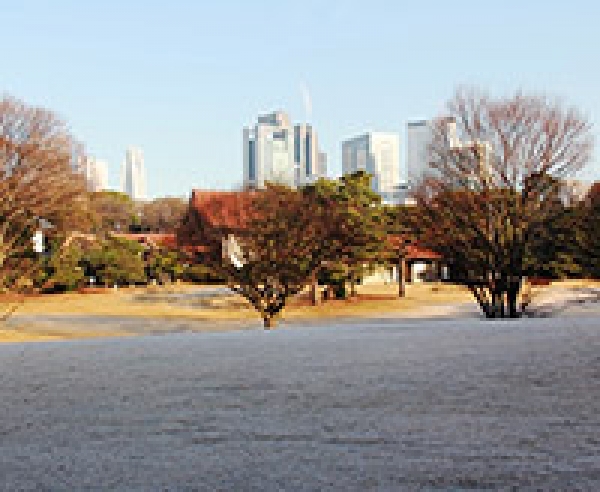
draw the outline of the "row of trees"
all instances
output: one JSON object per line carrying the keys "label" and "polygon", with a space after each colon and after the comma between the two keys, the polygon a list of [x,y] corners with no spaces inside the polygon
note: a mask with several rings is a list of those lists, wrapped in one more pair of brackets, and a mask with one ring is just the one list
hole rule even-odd
{"label": "row of trees", "polygon": [[0,100],[0,291],[18,289],[28,282],[36,263],[31,244],[31,239],[35,231],[41,227],[52,227],[52,234],[58,236],[63,235],[70,229],[85,228],[89,222],[89,210],[83,178],[72,172],[73,161],[81,152],[81,146],[72,138],[66,125],[52,113],[43,109],[30,107],[13,98],[5,97]]}
{"label": "row of trees", "polygon": [[[344,177],[338,181],[324,180],[296,191],[273,185],[255,195],[246,225],[237,234],[237,260],[225,262],[218,247],[214,248],[209,265],[228,281],[231,288],[248,299],[260,313],[267,328],[289,298],[318,277],[339,278],[339,285],[353,282],[365,267],[377,262],[389,261],[402,252],[389,249],[384,237],[392,232],[439,254],[448,267],[453,281],[464,285],[471,291],[487,318],[520,316],[528,304],[520,295],[525,278],[533,276],[597,275],[599,266],[598,251],[598,205],[594,195],[586,201],[569,200],[568,178],[574,176],[590,160],[593,143],[590,124],[580,112],[543,96],[529,96],[519,93],[512,97],[496,99],[473,89],[460,89],[448,105],[445,116],[431,126],[431,142],[428,149],[428,168],[413,191],[416,207],[384,210],[377,199],[364,191],[369,188],[368,177],[363,175]],[[223,238],[221,230],[210,244],[219,245]]]}
{"label": "row of trees", "polygon": [[314,287],[318,280],[331,286],[336,296],[344,297],[346,284],[354,285],[368,266],[385,261],[388,250],[381,212],[380,197],[372,191],[369,176],[363,172],[336,180],[322,180],[298,190],[275,184],[267,185],[266,189],[247,195],[248,200],[231,212],[238,215],[232,220],[237,226],[234,233],[193,221],[190,215],[179,232],[180,243],[208,247],[209,251],[203,256],[203,261],[217,276],[226,280],[230,288],[247,299],[262,316],[265,328],[271,326],[290,298],[312,283],[314,301],[316,292]]}
{"label": "row of trees", "polygon": [[[73,172],[73,164],[82,154],[81,146],[74,140],[65,124],[51,113],[5,96],[0,106],[0,291],[12,291],[51,284],[78,285],[84,276],[95,276],[100,283],[134,282],[169,263],[168,259],[153,260],[126,241],[110,239],[110,231],[178,232],[181,243],[209,247],[203,257],[205,272],[224,280],[256,308],[268,327],[294,294],[319,281],[331,286],[331,293],[343,297],[374,264],[402,263],[402,247],[391,247],[388,237],[393,234],[439,253],[448,266],[454,281],[468,286],[487,317],[518,317],[526,305],[518,300],[524,278],[529,276],[598,275],[598,188],[593,189],[586,201],[568,200],[567,179],[581,169],[590,159],[592,148],[591,125],[578,111],[541,96],[517,95],[496,100],[476,90],[459,90],[446,108],[446,117],[432,125],[428,170],[414,191],[415,207],[385,207],[371,190],[370,177],[362,173],[333,180],[323,180],[296,190],[274,184],[255,194],[237,219],[242,226],[232,235],[221,230],[190,231],[189,214],[182,220],[187,204],[179,199],[165,198],[139,206],[120,193],[108,192],[89,194],[82,177]],[[31,237],[41,226],[55,245],[52,258],[39,258],[32,252]],[[61,247],[73,230],[95,234],[99,240],[94,247]],[[43,263],[42,281],[33,282],[33,271]],[[181,262],[177,263],[170,276],[181,275]],[[124,257],[130,264],[114,267]]]}
{"label": "row of trees", "polygon": [[93,229],[97,232],[106,232],[110,231],[123,232],[168,233],[173,233],[179,225],[187,208],[188,202],[182,198],[174,197],[162,197],[147,202],[137,203],[131,200],[127,194],[113,191],[103,191],[89,194],[90,205],[95,218]]}
{"label": "row of trees", "polygon": [[[83,146],[74,138],[65,122],[46,109],[30,106],[12,97],[5,96],[0,99],[0,293],[25,293],[32,290],[65,289],[78,287],[93,277],[98,283],[107,285],[142,282],[152,278],[182,276],[181,269],[183,264],[174,252],[155,251],[145,257],[136,243],[112,237],[111,232],[134,229],[157,232],[173,231],[179,222],[186,203],[178,198],[165,198],[139,205],[134,204],[126,195],[112,192],[88,193],[83,175],[76,172],[77,164],[84,155]],[[35,253],[32,240],[36,231],[43,231],[45,254]],[[66,247],[74,232],[81,235],[92,234],[95,239],[94,244],[90,245],[76,241]],[[9,305],[8,310],[0,316],[10,315],[15,305]]]}

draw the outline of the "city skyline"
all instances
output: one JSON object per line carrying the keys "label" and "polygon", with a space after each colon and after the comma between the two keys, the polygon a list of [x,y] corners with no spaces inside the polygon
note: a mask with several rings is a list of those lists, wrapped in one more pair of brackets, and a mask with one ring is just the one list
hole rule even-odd
{"label": "city skyline", "polygon": [[[255,115],[281,108],[318,130],[320,147],[328,156],[328,175],[341,175],[341,141],[366,130],[395,132],[406,142],[406,123],[443,116],[446,102],[460,84],[473,85],[500,95],[520,90],[557,96],[580,109],[595,124],[600,114],[599,68],[593,63],[600,40],[594,21],[600,12],[600,7],[592,1],[507,3],[500,10],[473,0],[436,5],[432,15],[430,6],[376,0],[367,7],[356,1],[306,2],[301,9],[268,1],[256,5],[232,0],[208,5],[179,1],[168,3],[108,2],[83,4],[70,0],[36,1],[5,4],[2,11],[8,39],[20,39],[5,55],[2,92],[56,112],[67,121],[76,137],[85,144],[88,155],[99,156],[109,164],[109,187],[117,189],[122,150],[134,141],[145,151],[149,196],[187,196],[191,188],[231,189],[243,184],[240,130]],[[597,152],[582,178],[600,180]],[[310,22],[312,35],[300,39],[292,34]],[[88,33],[111,26],[111,36],[98,39]],[[401,147],[401,167],[406,170],[406,146]],[[249,50],[244,40],[251,32],[253,42]],[[31,34],[23,38],[24,25]]]}
{"label": "city skyline", "polygon": [[327,175],[326,163],[327,159],[326,155],[320,151],[317,131],[308,123],[292,124],[289,114],[284,111],[280,110],[258,116],[255,124],[251,127],[243,127],[243,185],[245,189],[256,188],[263,188],[266,181],[276,182],[293,187],[303,186]]}

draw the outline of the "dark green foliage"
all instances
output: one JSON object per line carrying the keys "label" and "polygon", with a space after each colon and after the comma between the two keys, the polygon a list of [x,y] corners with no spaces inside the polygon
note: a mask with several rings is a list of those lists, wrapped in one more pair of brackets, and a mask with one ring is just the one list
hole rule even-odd
{"label": "dark green foliage", "polygon": [[322,223],[324,234],[320,239],[322,262],[318,267],[320,281],[333,287],[337,294],[346,297],[345,283],[350,282],[352,287],[361,279],[372,265],[386,261],[386,249],[387,224],[389,217],[384,212],[379,195],[372,191],[370,175],[361,171],[351,175],[344,176],[338,180],[320,180],[303,190],[312,204],[311,210],[315,221]]}
{"label": "dark green foliage", "polygon": [[213,270],[207,266],[200,264],[191,264],[187,266],[183,266],[181,277],[181,280],[196,284],[221,284],[226,282],[225,278],[216,276]]}
{"label": "dark green foliage", "polygon": [[600,279],[600,194],[596,194],[590,193],[587,200],[581,207],[580,248],[578,252],[579,261],[582,268],[582,272],[584,276],[596,279]]}
{"label": "dark green foliage", "polygon": [[541,227],[528,245],[525,256],[524,272],[528,277],[552,279],[574,278],[581,277],[584,273],[580,252],[583,239],[582,228],[582,209],[580,205],[576,205],[568,207],[561,204],[556,204],[556,215],[552,217]]}
{"label": "dark green foliage", "polygon": [[83,260],[86,277],[94,277],[97,285],[111,286],[116,285],[126,285],[146,282],[145,265],[142,257],[143,249],[138,243],[120,238],[111,237],[90,248]]}
{"label": "dark green foliage", "polygon": [[147,251],[144,255],[146,274],[149,279],[153,279],[162,284],[171,282],[181,278],[185,269],[182,262],[181,254],[176,251],[163,250]]}
{"label": "dark green foliage", "polygon": [[54,290],[73,290],[84,285],[86,281],[85,272],[83,267],[84,253],[80,246],[74,243],[63,250],[58,250],[50,259],[47,270],[47,282]]}

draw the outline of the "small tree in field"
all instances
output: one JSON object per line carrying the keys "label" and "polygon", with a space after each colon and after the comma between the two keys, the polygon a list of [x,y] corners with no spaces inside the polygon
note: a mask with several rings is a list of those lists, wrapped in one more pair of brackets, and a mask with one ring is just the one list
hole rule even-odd
{"label": "small tree in field", "polygon": [[536,270],[527,261],[533,246],[539,248],[539,240],[548,226],[566,210],[560,203],[564,178],[573,175],[588,162],[592,147],[590,124],[576,109],[563,107],[558,103],[545,97],[517,94],[513,97],[496,99],[474,90],[459,90],[448,105],[448,118],[440,119],[433,126],[431,144],[429,148],[429,169],[415,194],[422,217],[420,240],[422,244],[441,254],[449,266],[453,280],[468,286],[487,317],[518,317],[522,310],[518,298],[524,276]]}
{"label": "small tree in field", "polygon": [[[225,279],[229,287],[235,292],[246,298],[259,313],[267,330],[274,326],[276,318],[284,308],[289,298],[304,289],[312,277],[312,273],[322,261],[323,222],[313,219],[313,206],[317,206],[303,190],[294,190],[281,185],[269,184],[264,191],[222,194],[216,197],[211,197],[201,204],[202,214],[193,209],[188,212],[178,233],[180,244],[198,246],[206,248],[201,262],[210,268],[215,276]],[[214,212],[212,224],[204,217]],[[232,203],[226,204],[225,199]]]}
{"label": "small tree in field", "polygon": [[346,284],[350,283],[350,294],[355,296],[355,285],[374,265],[384,262],[386,254],[386,237],[385,216],[380,196],[372,190],[371,181],[372,177],[363,171],[343,176],[339,180],[321,179],[315,183],[305,187],[302,191],[310,205],[309,210],[314,224],[318,224],[322,235],[318,238],[322,263],[318,267],[318,275],[321,281],[333,288],[336,297],[346,297]]}

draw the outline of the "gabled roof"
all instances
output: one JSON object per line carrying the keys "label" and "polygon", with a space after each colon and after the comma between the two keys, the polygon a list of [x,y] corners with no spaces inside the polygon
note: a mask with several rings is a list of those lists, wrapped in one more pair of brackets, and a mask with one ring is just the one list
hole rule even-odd
{"label": "gabled roof", "polygon": [[409,261],[428,260],[434,261],[441,260],[442,256],[431,250],[419,246],[418,244],[405,242],[405,237],[398,235],[388,236],[388,241],[395,250],[404,247],[406,252],[405,259]]}
{"label": "gabled roof", "polygon": [[236,230],[243,229],[248,223],[250,219],[250,208],[255,192],[249,191],[211,191],[193,190],[190,205],[212,228]]}

